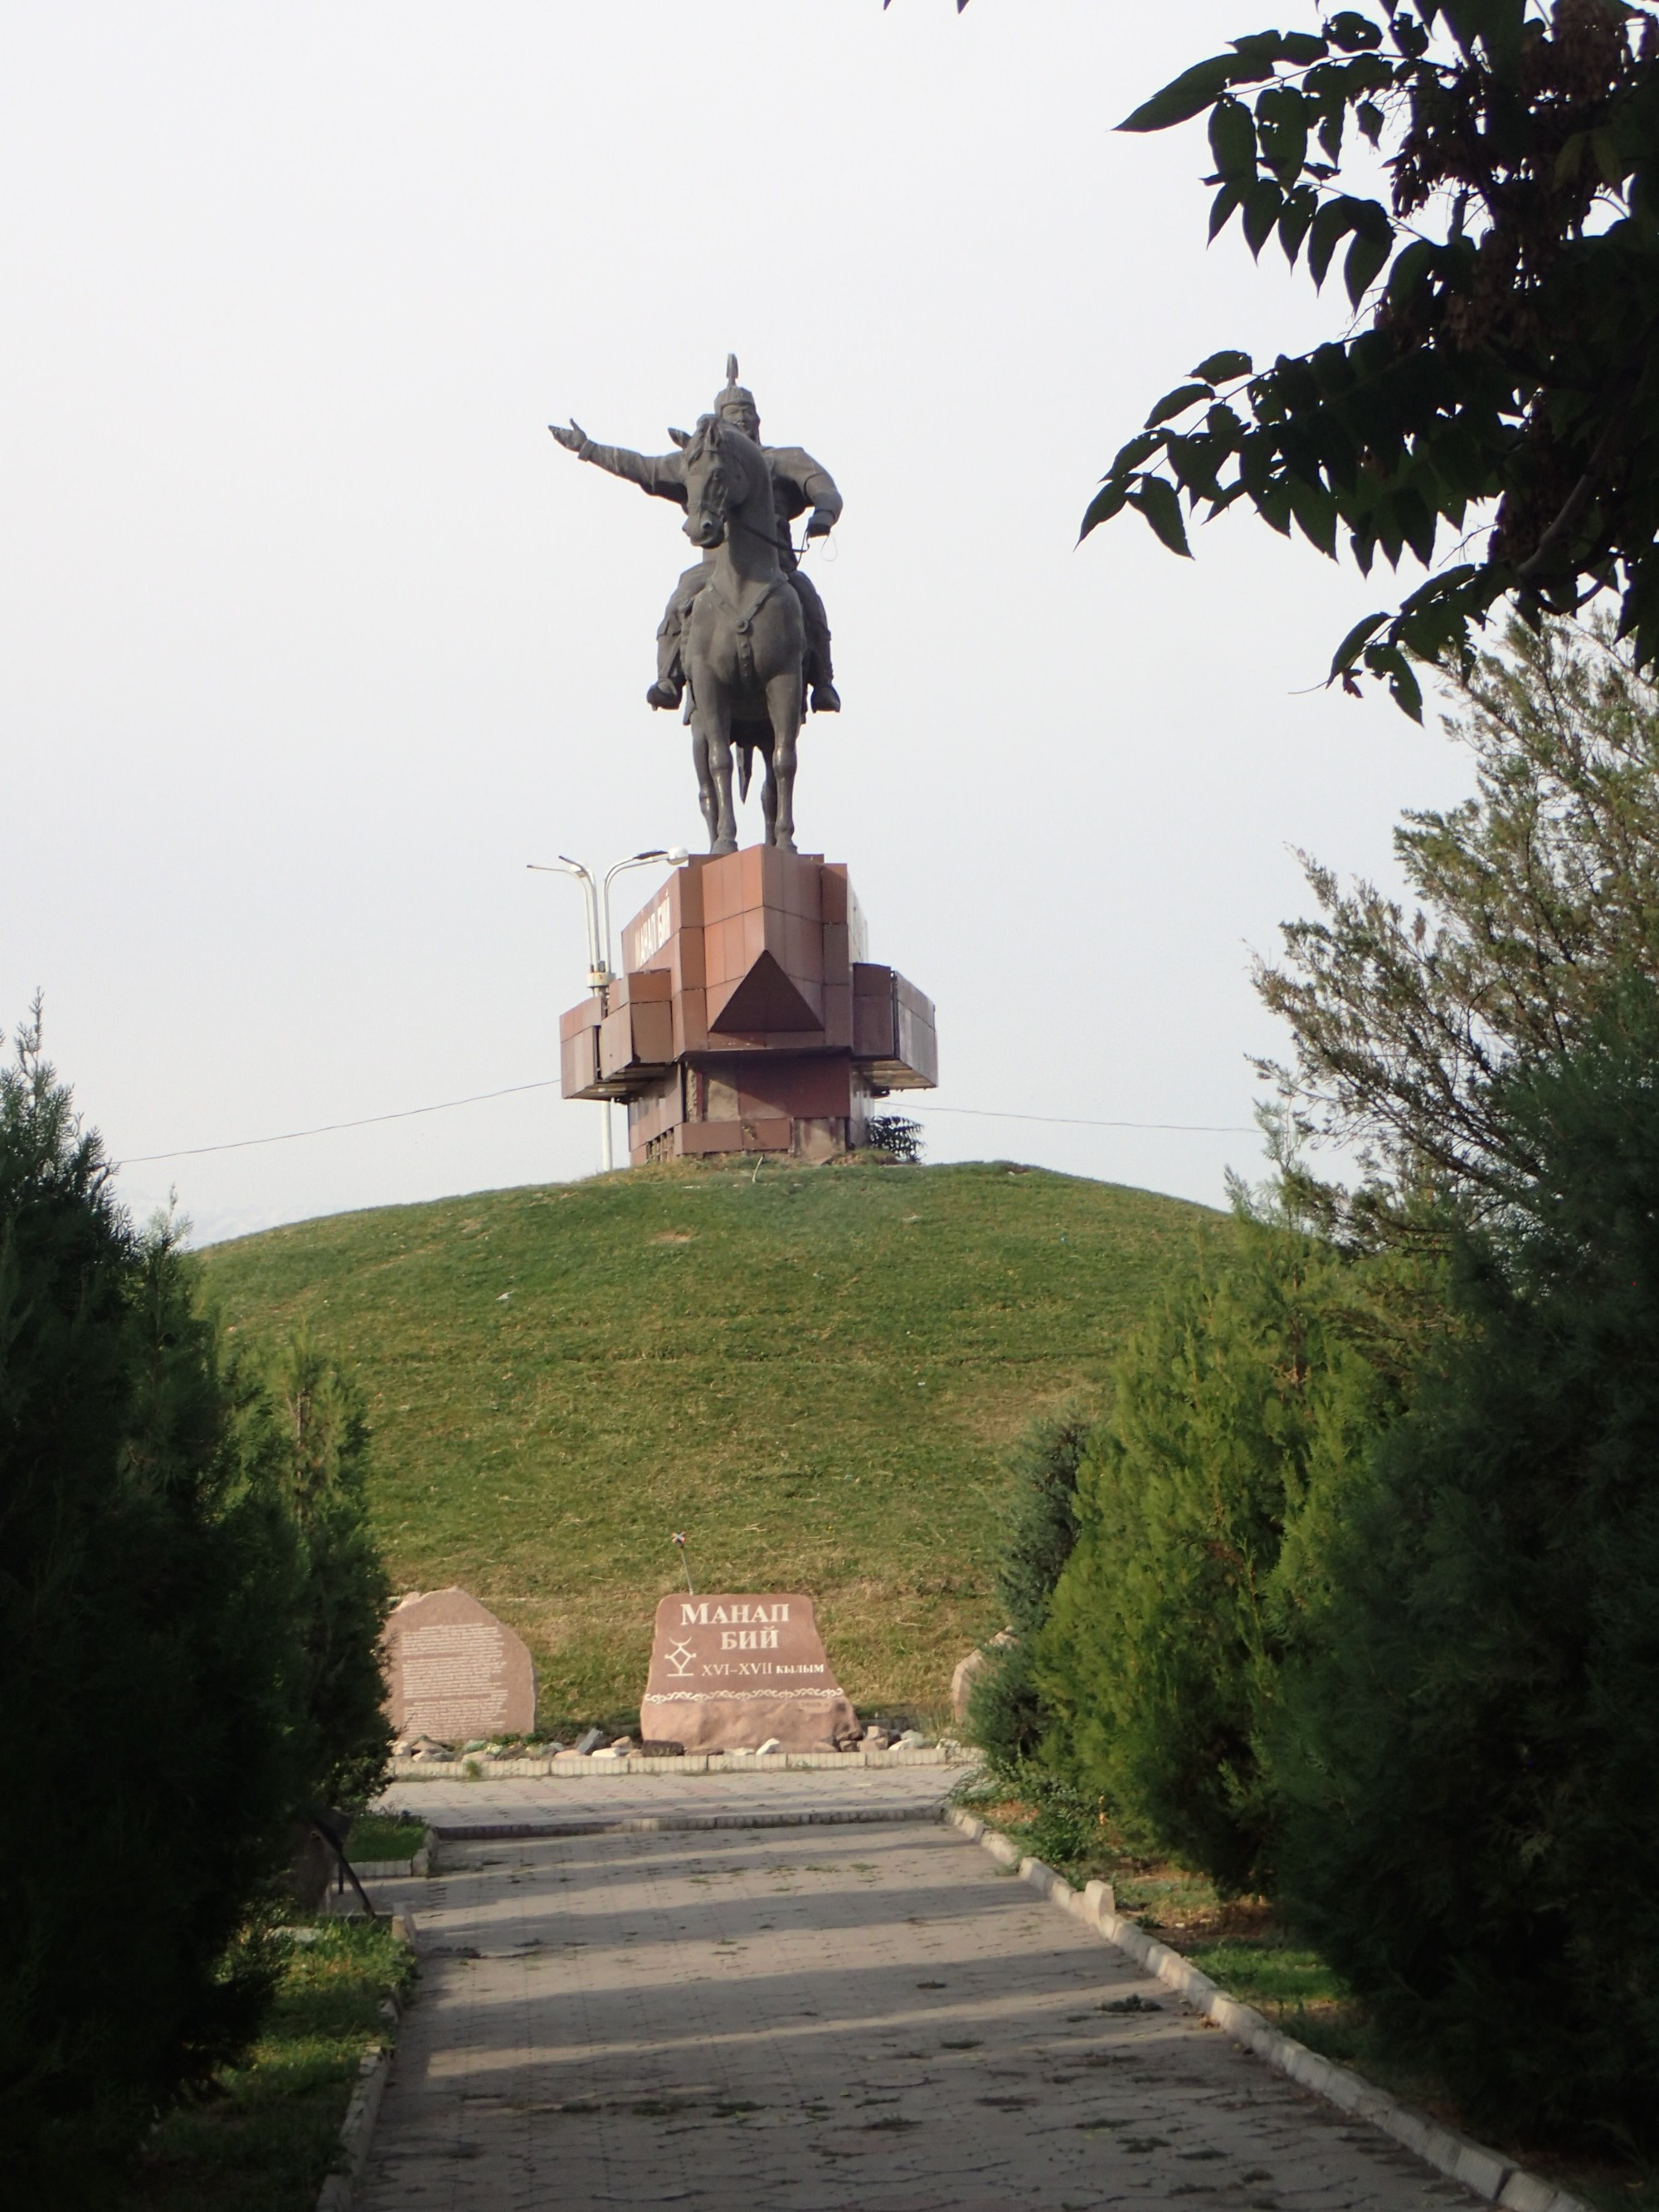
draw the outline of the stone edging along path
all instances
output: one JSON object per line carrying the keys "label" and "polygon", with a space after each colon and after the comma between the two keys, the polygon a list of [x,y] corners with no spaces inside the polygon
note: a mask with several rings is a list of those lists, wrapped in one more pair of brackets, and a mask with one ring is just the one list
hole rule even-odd
{"label": "stone edging along path", "polygon": [[1107,1885],[1095,1881],[1079,1893],[1058,1871],[1022,1853],[1010,1839],[957,1808],[945,1808],[943,1820],[1060,1907],[1085,1923],[1205,2014],[1228,2035],[1268,2063],[1352,2117],[1375,2125],[1440,2172],[1510,2212],[1589,2212],[1580,2200],[1515,2166],[1500,2153],[1448,2130],[1346,2068],[1327,2059],[1273,2027],[1259,2011],[1228,1996],[1187,1960],[1111,1909]]}
{"label": "stone edging along path", "polygon": [[842,1753],[733,1753],[710,1752],[668,1756],[580,1754],[568,1752],[546,1757],[488,1758],[477,1753],[453,1759],[393,1758],[387,1766],[388,1783],[426,1779],[447,1780],[544,1778],[552,1775],[586,1779],[607,1775],[704,1773],[740,1774],[759,1771],[878,1769],[977,1765],[978,1754],[931,1747]]}

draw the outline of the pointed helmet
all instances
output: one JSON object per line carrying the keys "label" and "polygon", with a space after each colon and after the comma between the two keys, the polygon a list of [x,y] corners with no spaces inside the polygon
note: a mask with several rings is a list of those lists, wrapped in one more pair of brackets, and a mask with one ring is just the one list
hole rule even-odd
{"label": "pointed helmet", "polygon": [[744,405],[758,418],[758,409],[752,392],[738,382],[738,365],[736,355],[729,353],[727,357],[726,386],[717,396],[714,408],[715,415],[723,415],[728,408]]}

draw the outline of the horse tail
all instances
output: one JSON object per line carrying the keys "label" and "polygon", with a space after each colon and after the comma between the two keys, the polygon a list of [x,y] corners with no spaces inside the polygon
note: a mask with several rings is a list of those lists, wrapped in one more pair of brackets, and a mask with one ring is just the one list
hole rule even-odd
{"label": "horse tail", "polygon": [[747,799],[751,777],[754,747],[750,741],[738,740],[738,795],[740,799]]}

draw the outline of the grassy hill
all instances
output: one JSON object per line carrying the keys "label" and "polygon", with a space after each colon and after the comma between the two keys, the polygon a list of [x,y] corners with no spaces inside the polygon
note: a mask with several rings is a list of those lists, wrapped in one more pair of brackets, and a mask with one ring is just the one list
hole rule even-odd
{"label": "grassy hill", "polygon": [[626,1711],[641,1692],[655,1600],[677,1583],[671,1532],[686,1529],[698,1589],[799,1588],[816,1595],[832,1659],[860,1704],[943,1711],[954,1661],[996,1623],[992,1584],[1006,1448],[1039,1410],[1097,1390],[1114,1343],[1214,1218],[1200,1207],[1151,1194],[998,1163],[805,1170],[666,1168],[320,1219],[213,1247],[204,1256],[210,1294],[237,1331],[264,1335],[306,1318],[316,1336],[360,1372],[374,1427],[374,1518],[399,1589],[462,1583],[519,1629],[537,1655],[543,1722]]}

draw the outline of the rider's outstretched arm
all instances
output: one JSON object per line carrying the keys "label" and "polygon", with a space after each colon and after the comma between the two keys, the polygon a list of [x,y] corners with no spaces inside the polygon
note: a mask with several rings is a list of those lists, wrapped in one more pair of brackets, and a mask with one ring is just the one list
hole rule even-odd
{"label": "rider's outstretched arm", "polygon": [[639,484],[647,494],[686,503],[684,457],[678,449],[661,456],[648,456],[624,448],[597,444],[573,422],[569,427],[549,426],[556,441],[580,458],[612,474]]}

